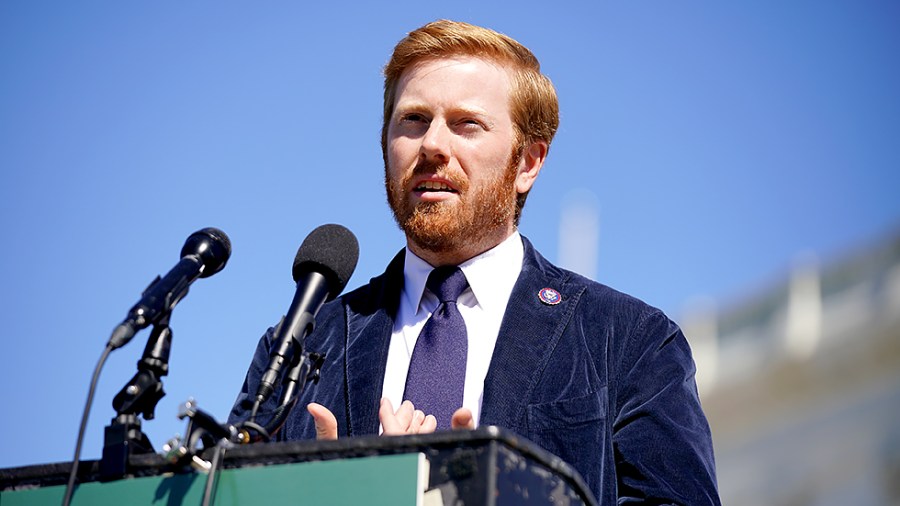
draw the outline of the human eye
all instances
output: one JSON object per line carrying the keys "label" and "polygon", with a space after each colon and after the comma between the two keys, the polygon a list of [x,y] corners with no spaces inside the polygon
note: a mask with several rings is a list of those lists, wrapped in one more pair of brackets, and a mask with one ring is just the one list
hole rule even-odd
{"label": "human eye", "polygon": [[400,122],[405,123],[427,123],[428,121],[426,117],[422,113],[410,112],[408,113],[400,114]]}
{"label": "human eye", "polygon": [[485,124],[481,121],[476,118],[470,118],[462,118],[456,122],[457,128],[461,131],[466,133],[473,134],[487,129]]}

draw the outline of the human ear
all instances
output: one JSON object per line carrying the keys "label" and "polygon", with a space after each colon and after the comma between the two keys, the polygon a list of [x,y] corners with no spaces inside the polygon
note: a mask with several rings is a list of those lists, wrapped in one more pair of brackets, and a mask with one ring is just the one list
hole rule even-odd
{"label": "human ear", "polygon": [[516,180],[516,191],[519,193],[524,193],[529,191],[533,185],[542,167],[547,155],[549,147],[545,141],[535,141],[528,145],[525,149],[520,160]]}

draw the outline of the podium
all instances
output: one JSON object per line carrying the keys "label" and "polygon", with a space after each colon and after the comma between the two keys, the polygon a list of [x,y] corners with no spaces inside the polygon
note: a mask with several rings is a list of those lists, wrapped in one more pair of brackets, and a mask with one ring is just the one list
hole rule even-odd
{"label": "podium", "polygon": [[[565,462],[515,434],[496,427],[482,427],[472,431],[456,431],[413,436],[344,438],[336,441],[305,441],[261,444],[231,447],[225,452],[215,476],[214,501],[215,506],[250,505],[349,505],[432,506],[480,505],[495,506],[531,504],[538,505],[596,505],[595,500],[579,475]],[[99,461],[82,461],[78,471],[79,483],[72,498],[71,505],[201,505],[207,478],[207,473],[194,471],[190,466],[174,467],[156,454],[131,456],[128,477],[119,480],[100,482]],[[36,506],[61,504],[71,463],[57,463],[0,470],[0,503],[4,506]],[[208,460],[211,449],[201,455]]]}

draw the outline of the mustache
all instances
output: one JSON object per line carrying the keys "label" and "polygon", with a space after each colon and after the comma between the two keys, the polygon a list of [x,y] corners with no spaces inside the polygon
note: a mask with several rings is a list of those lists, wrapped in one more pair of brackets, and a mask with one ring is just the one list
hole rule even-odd
{"label": "mustache", "polygon": [[449,170],[448,164],[444,163],[436,162],[425,160],[420,160],[414,168],[411,175],[414,176],[418,176],[428,174],[435,174],[444,177]]}
{"label": "mustache", "polygon": [[402,188],[410,188],[413,179],[425,175],[433,175],[447,180],[455,188],[459,191],[465,191],[469,186],[467,178],[458,171],[450,169],[449,164],[425,160],[420,160],[413,169],[411,173],[402,179]]}

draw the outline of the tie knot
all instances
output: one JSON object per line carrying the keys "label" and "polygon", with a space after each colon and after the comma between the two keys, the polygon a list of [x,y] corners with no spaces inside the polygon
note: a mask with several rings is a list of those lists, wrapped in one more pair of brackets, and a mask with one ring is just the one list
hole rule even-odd
{"label": "tie knot", "polygon": [[442,266],[434,269],[429,275],[426,285],[429,290],[436,295],[441,303],[452,302],[456,302],[458,298],[468,286],[468,282],[463,272],[456,266]]}

